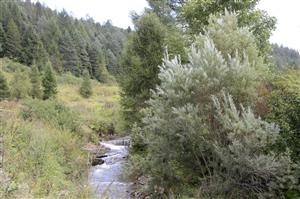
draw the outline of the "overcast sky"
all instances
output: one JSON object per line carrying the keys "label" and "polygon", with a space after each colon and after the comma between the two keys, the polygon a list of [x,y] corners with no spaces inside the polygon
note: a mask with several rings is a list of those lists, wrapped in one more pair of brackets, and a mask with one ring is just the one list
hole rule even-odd
{"label": "overcast sky", "polygon": [[[41,3],[45,3],[49,8],[60,10],[64,8],[74,16],[79,18],[84,17],[87,15],[91,16],[96,21],[102,23],[109,19],[112,20],[113,25],[125,28],[132,25],[129,14],[133,10],[139,13],[143,11],[144,7],[147,6],[146,0],[39,0]],[[271,38],[271,42],[282,44],[300,51],[300,14],[299,10],[300,6],[300,0],[262,0],[258,7],[267,11],[271,16],[275,16],[277,19],[277,28],[274,32]],[[33,0],[31,1],[36,2],[37,0]]]}

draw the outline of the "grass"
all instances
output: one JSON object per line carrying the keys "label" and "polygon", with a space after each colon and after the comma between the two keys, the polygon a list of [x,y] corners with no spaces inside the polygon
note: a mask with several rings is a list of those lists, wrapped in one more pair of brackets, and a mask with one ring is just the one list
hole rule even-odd
{"label": "grass", "polygon": [[81,118],[84,123],[85,124],[90,127],[99,123],[113,124],[115,130],[118,134],[122,134],[124,125],[120,113],[120,105],[119,101],[120,99],[119,94],[119,90],[118,86],[114,85],[106,85],[94,82],[93,83],[93,95],[87,99],[82,97],[79,93],[79,86],[75,85],[63,84],[65,85],[59,85],[57,99],[62,102],[68,107],[75,111],[80,112]]}
{"label": "grass", "polygon": [[[84,98],[79,94],[79,90],[82,79],[68,74],[57,76],[58,88],[58,93],[55,100],[49,100],[45,101],[32,99],[27,97],[18,101],[12,100],[4,101],[0,101],[0,134],[4,141],[4,152],[0,152],[0,156],[4,154],[2,169],[0,166],[0,198],[92,198],[93,196],[87,182],[87,173],[89,165],[87,152],[83,149],[88,142],[98,142],[99,138],[98,135],[104,135],[112,125],[116,134],[121,134],[123,127],[123,121],[120,114],[119,93],[119,89],[117,85],[113,84],[101,84],[92,80],[93,94],[89,99]],[[17,67],[20,68],[26,76],[30,70],[28,67],[5,58],[0,60],[0,70],[10,82]]]}

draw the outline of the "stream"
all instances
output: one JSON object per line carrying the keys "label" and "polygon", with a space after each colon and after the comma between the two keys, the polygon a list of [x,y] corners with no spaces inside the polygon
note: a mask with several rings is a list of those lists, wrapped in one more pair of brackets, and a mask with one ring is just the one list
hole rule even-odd
{"label": "stream", "polygon": [[89,175],[89,181],[97,196],[112,199],[118,199],[122,198],[123,199],[130,198],[129,190],[130,184],[123,176],[123,169],[126,156],[127,158],[128,153],[129,137],[117,139],[116,140],[106,141],[100,142],[101,145],[108,149],[108,152],[104,154],[101,159],[105,162],[102,164],[91,167]]}

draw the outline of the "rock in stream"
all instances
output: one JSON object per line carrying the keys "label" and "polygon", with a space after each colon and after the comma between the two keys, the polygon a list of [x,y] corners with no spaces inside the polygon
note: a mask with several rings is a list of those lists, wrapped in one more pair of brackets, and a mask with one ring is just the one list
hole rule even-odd
{"label": "rock in stream", "polygon": [[127,158],[128,152],[129,138],[125,138],[108,141],[101,142],[100,144],[110,150],[100,158],[104,162],[100,165],[93,166],[90,170],[89,179],[91,185],[94,189],[97,195],[100,196],[111,199],[125,199],[130,198],[129,193],[130,183],[125,180],[123,176],[123,169],[126,156]]}

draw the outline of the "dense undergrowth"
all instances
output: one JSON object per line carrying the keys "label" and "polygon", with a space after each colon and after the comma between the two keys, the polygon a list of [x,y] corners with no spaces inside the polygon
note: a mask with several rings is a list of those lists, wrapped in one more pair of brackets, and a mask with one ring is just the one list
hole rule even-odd
{"label": "dense undergrowth", "polygon": [[195,37],[195,41],[187,50],[189,59],[187,63],[182,62],[179,56],[172,58],[166,54],[160,69],[158,76],[160,83],[152,90],[150,99],[146,102],[147,106],[141,110],[141,122],[132,128],[132,151],[128,170],[131,177],[138,182],[137,187],[138,192],[151,198],[225,198],[229,199],[242,198],[248,199],[263,198],[283,198],[294,199],[299,198],[300,189],[299,162],[299,88],[298,71],[274,71],[268,62],[260,55],[252,34],[247,27],[239,27],[236,14],[225,13],[224,15],[210,17],[209,22],[203,34]]}
{"label": "dense undergrowth", "polygon": [[[92,80],[93,95],[89,99],[84,98],[80,95],[79,90],[82,79],[73,76],[69,74],[65,74],[57,77],[58,87],[58,93],[56,97],[48,100],[33,99],[25,93],[24,98],[17,100],[10,98],[0,102],[0,130],[3,143],[2,149],[3,163],[0,178],[1,183],[0,192],[0,198],[92,198],[93,194],[89,187],[87,182],[88,176],[89,159],[88,154],[84,149],[87,142],[92,142],[96,143],[103,136],[116,134],[122,131],[122,127],[123,123],[119,114],[119,104],[118,87],[113,84],[101,84]],[[1,59],[1,70],[8,82],[12,81],[17,67],[24,72],[22,74],[29,74],[30,68],[7,59]]]}

